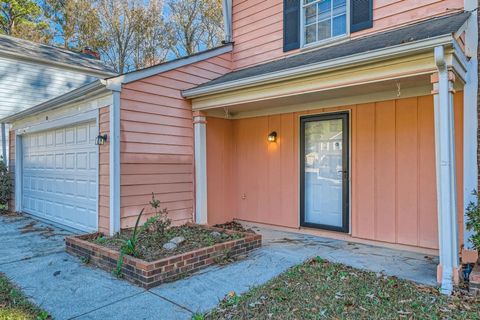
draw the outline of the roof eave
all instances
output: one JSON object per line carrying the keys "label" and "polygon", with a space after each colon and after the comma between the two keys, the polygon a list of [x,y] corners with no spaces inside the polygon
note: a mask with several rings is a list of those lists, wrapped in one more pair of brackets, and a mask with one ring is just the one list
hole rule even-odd
{"label": "roof eave", "polygon": [[246,78],[238,80],[230,81],[214,85],[189,89],[182,92],[184,98],[192,99],[225,92],[235,90],[251,87],[260,84],[264,84],[282,81],[327,71],[332,71],[350,66],[376,61],[405,56],[430,50],[437,46],[444,45],[452,45],[454,41],[453,34],[447,34],[439,36],[380,49],[360,53],[336,59],[327,60],[317,63],[309,64],[302,66]]}
{"label": "roof eave", "polygon": [[96,80],[96,81],[81,87],[62,95],[42,103],[30,108],[6,117],[2,119],[0,119],[0,123],[12,123],[19,119],[57,108],[70,104],[85,100],[94,96],[106,93],[110,91],[103,80]]}

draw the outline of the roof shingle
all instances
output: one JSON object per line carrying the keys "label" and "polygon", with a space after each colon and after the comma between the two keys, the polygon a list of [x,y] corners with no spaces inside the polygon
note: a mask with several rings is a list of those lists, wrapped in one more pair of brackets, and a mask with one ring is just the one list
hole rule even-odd
{"label": "roof shingle", "polygon": [[451,34],[459,30],[459,29],[469,17],[470,12],[461,12],[427,20],[393,30],[345,42],[335,45],[287,57],[281,59],[232,72],[206,83],[200,85],[196,88],[201,88],[238,80],[276,72],[307,65],[326,61],[351,55],[385,48],[410,42],[429,39],[434,37]]}

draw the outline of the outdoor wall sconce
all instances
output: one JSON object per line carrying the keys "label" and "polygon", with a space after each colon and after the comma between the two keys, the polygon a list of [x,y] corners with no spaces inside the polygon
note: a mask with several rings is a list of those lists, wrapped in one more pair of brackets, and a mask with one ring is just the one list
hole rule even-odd
{"label": "outdoor wall sconce", "polygon": [[95,142],[96,145],[104,145],[107,140],[107,134],[103,134],[103,135],[99,133],[100,134],[96,137]]}
{"label": "outdoor wall sconce", "polygon": [[268,135],[268,141],[271,142],[276,142],[277,140],[277,132],[274,131],[272,132]]}

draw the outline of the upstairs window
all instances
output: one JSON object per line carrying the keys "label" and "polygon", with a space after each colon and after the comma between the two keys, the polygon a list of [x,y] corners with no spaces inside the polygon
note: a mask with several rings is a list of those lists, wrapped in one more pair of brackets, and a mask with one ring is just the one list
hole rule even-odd
{"label": "upstairs window", "polygon": [[306,45],[326,41],[330,39],[346,35],[348,26],[347,21],[347,0],[302,0],[303,44]]}
{"label": "upstairs window", "polygon": [[284,4],[283,11],[283,51],[286,52],[298,49],[303,46],[307,46],[343,37],[348,34],[368,29],[373,27],[373,0],[283,0]]}

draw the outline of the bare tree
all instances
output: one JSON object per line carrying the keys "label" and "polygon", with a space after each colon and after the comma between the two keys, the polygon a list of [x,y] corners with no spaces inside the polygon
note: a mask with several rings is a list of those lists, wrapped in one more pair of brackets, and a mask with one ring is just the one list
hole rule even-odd
{"label": "bare tree", "polygon": [[140,68],[152,65],[161,61],[166,58],[166,48],[164,48],[168,36],[164,29],[162,10],[162,2],[159,0],[151,0],[146,4],[146,0],[98,0],[98,10],[101,26],[102,41],[104,44],[99,49],[106,62],[113,66],[117,72],[122,73],[136,68]]}
{"label": "bare tree", "polygon": [[170,45],[169,29],[167,25],[165,24],[163,16],[163,2],[158,0],[156,1],[151,1],[143,11],[141,20],[144,22],[139,25],[139,29],[135,33],[133,45],[133,62],[135,69],[147,67],[163,62],[166,59]]}
{"label": "bare tree", "polygon": [[213,47],[220,44],[222,37],[222,5],[221,0],[168,0],[169,15],[168,17],[171,33],[171,51],[178,57],[194,54],[199,51]]}
{"label": "bare tree", "polygon": [[70,49],[96,48],[102,46],[102,40],[99,35],[100,23],[100,19],[93,0],[44,0],[42,5],[45,15],[49,20],[53,32],[56,39],[61,39],[63,47]]}

